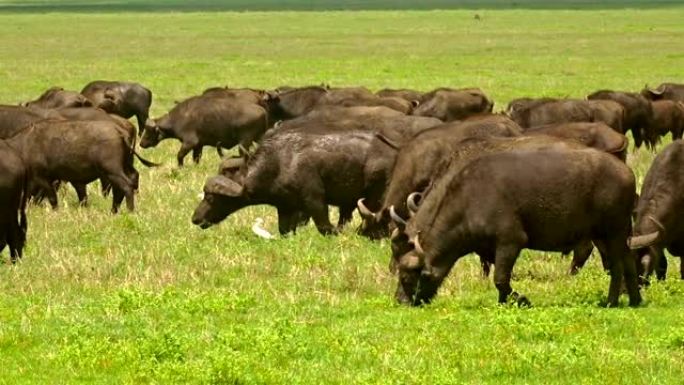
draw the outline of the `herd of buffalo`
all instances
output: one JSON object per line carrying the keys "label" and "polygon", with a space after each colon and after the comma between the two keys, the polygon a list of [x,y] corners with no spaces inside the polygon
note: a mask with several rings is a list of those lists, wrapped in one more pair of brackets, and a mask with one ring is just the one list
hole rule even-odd
{"label": "herd of buffalo", "polygon": [[[46,199],[57,209],[57,189],[63,183],[72,185],[82,206],[87,204],[86,185],[99,179],[104,194],[112,194],[112,212],[117,212],[124,199],[132,212],[139,179],[134,159],[151,168],[158,165],[141,157],[136,147],[149,148],[168,138],[181,142],[176,162],[181,167],[188,153],[199,163],[204,146],[214,146],[222,159],[217,175],[206,180],[203,197],[192,217],[193,223],[206,229],[246,206],[267,204],[277,208],[279,233],[286,235],[312,220],[320,234],[334,234],[350,220],[355,209],[363,218],[358,233],[373,239],[391,238],[390,268],[398,277],[396,300],[413,305],[429,303],[457,260],[468,253],[477,253],[486,276],[494,266],[494,281],[501,301],[529,305],[527,298],[514,292],[510,284],[512,269],[522,248],[574,254],[569,273],[577,273],[596,246],[610,277],[607,305],[616,306],[621,292],[626,289],[632,307],[641,303],[640,289],[654,272],[662,280],[668,267],[664,252],[684,256],[684,221],[677,215],[684,207],[684,141],[680,140],[684,131],[684,84],[667,83],[637,92],[598,91],[582,99],[524,98],[511,101],[504,112],[493,113],[493,101],[478,88],[454,89],[442,87],[426,93],[404,89],[385,89],[374,93],[363,87],[281,87],[274,90],[216,87],[177,103],[169,112],[156,119],[148,117],[153,94],[139,83],[94,81],[78,92],[52,87],[35,100],[17,105],[0,105],[0,252],[8,245],[12,262],[21,257],[27,233],[26,205]],[[656,156],[637,195],[634,173],[626,164],[628,145],[627,132],[631,132],[635,149],[644,145],[653,151],[663,135],[670,132],[674,140]],[[330,223],[328,205],[340,208],[337,226]],[[236,147],[240,155],[224,158],[222,150]],[[128,120],[135,116],[138,128]]]}

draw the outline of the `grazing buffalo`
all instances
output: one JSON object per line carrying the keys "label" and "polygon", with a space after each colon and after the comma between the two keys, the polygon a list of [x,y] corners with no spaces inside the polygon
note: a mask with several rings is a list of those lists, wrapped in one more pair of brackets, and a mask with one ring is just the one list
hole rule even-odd
{"label": "grazing buffalo", "polygon": [[140,157],[118,124],[110,121],[57,121],[47,120],[32,125],[7,140],[8,144],[19,152],[24,162],[31,171],[31,184],[45,191],[52,207],[56,209],[58,205],[54,182],[65,181],[84,186],[97,179],[106,180],[113,187],[113,199],[112,212],[116,213],[125,196],[129,211],[134,211],[134,193],[138,186],[138,174],[133,165],[134,155],[146,166],[156,165]]}
{"label": "grazing buffalo", "polygon": [[480,114],[491,112],[494,104],[479,88],[471,88],[458,90],[446,88],[439,88],[423,95],[419,105],[412,112],[413,115],[433,117],[441,120],[447,122],[462,120],[470,116]]}
{"label": "grazing buffalo", "polygon": [[548,125],[529,128],[524,131],[524,135],[530,136],[535,135],[546,135],[564,139],[574,140],[585,145],[614,155],[623,161],[626,160],[628,141],[624,135],[615,131],[610,127],[602,123],[593,123],[577,122],[575,123],[565,123]]}
{"label": "grazing buffalo", "polygon": [[[667,249],[673,256],[684,257],[684,221],[679,217],[684,207],[684,197],[681,193],[684,187],[684,141],[676,140],[659,153],[653,162],[644,180],[636,210],[636,216],[633,235],[629,242],[630,248],[637,250],[638,260],[637,266],[640,273],[644,278],[648,278],[655,270],[658,279],[664,279],[667,271],[667,261],[663,250]],[[684,279],[684,263],[682,263],[681,278]]]}
{"label": "grazing buffalo", "polygon": [[364,168],[373,133],[364,131],[344,131],[315,133],[292,130],[288,130],[264,139],[254,154],[248,159],[241,183],[220,174],[208,180],[204,188],[205,196],[193,214],[193,223],[203,228],[207,228],[221,221],[237,210],[251,205],[268,204],[277,207],[280,234],[286,234],[295,230],[301,219],[302,212],[311,217],[321,234],[334,234],[337,230],[331,225],[328,214],[328,205],[338,206],[340,210],[340,226],[350,219],[358,199],[365,195]]}
{"label": "grazing buffalo", "polygon": [[417,106],[423,98],[423,93],[419,91],[407,89],[383,89],[375,93],[378,97],[396,97],[401,98],[409,102],[413,103]]}
{"label": "grazing buffalo", "polygon": [[117,115],[127,119],[135,116],[137,120],[139,133],[141,135],[149,115],[149,110],[152,103],[152,92],[139,83],[127,82],[98,80],[87,84],[82,90],[81,94],[88,98],[95,107],[101,108],[109,113]]}
{"label": "grazing buffalo", "polygon": [[389,178],[379,210],[375,209],[364,201],[359,202],[359,211],[365,220],[358,233],[373,238],[380,238],[388,235],[389,215],[389,208],[394,206],[400,215],[408,215],[406,203],[407,198],[412,192],[424,190],[445,170],[464,139],[491,136],[511,137],[523,135],[520,127],[505,116],[499,115],[482,116],[461,122],[447,123],[421,131],[409,140],[405,139],[396,143],[381,134],[379,138],[389,146],[397,150],[394,166]]}
{"label": "grazing buffalo", "polygon": [[89,99],[75,91],[67,91],[60,87],[52,87],[44,92],[38,99],[24,103],[23,107],[29,107],[47,109],[52,109],[74,107],[85,107],[92,106],[92,103]]}
{"label": "grazing buffalo", "polygon": [[647,131],[651,124],[653,113],[651,102],[642,95],[638,93],[614,91],[608,90],[599,90],[587,96],[587,100],[612,100],[620,104],[624,108],[625,114],[624,119],[622,123],[624,132],[631,131],[635,142],[635,147],[639,148],[645,140],[648,147],[653,148],[656,143],[650,140]]}
{"label": "grazing buffalo", "polygon": [[552,100],[546,98],[539,100],[518,99],[508,107],[508,115],[523,128],[551,124],[575,122],[600,122],[604,123],[620,133],[624,133],[622,124],[625,110],[619,103],[611,100],[574,100],[570,99]]}
{"label": "grazing buffalo", "polygon": [[648,99],[653,101],[666,99],[667,100],[679,101],[684,102],[684,84],[668,83],[663,83],[655,89],[650,89],[647,87],[642,90],[641,94]]}
{"label": "grazing buffalo", "polygon": [[511,298],[521,305],[529,305],[527,298],[514,292],[510,284],[512,269],[521,250],[525,248],[537,250],[567,252],[578,244],[593,241],[610,262],[611,276],[608,305],[617,306],[624,276],[631,306],[641,303],[634,260],[630,257],[626,242],[631,230],[631,214],[636,196],[634,175],[628,167],[614,157],[593,149],[575,150],[509,150],[479,157],[465,166],[450,169],[423,200],[417,212],[407,221],[400,218],[393,242],[393,258],[398,268],[397,300],[401,303],[415,305],[429,303],[457,260],[468,253],[474,252],[495,264],[495,283],[502,304]]}
{"label": "grazing buffalo", "polygon": [[186,155],[192,150],[194,163],[199,163],[204,146],[214,146],[218,148],[231,148],[237,145],[247,148],[264,134],[268,126],[268,117],[264,107],[248,102],[226,98],[194,96],[174,106],[172,110],[160,118],[148,120],[139,146],[145,148],[154,147],[162,140],[172,138],[181,141],[181,146],[177,156],[178,165],[182,166]]}
{"label": "grazing buffalo", "polygon": [[27,224],[26,207],[28,196],[28,185],[29,171],[16,151],[9,146],[5,141],[0,140],[0,254],[6,246],[9,246],[11,263],[15,263],[22,255],[27,233]]}
{"label": "grazing buffalo", "polygon": [[653,109],[653,117],[648,132],[654,142],[659,142],[661,137],[670,132],[673,140],[681,139],[684,132],[684,102],[668,100],[659,100],[652,103]]}

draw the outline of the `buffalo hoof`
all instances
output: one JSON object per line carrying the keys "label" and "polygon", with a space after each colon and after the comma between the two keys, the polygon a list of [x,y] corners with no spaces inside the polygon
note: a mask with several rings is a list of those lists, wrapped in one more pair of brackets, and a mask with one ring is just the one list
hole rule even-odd
{"label": "buffalo hoof", "polygon": [[521,295],[516,292],[513,292],[510,297],[515,303],[519,307],[529,308],[533,306],[532,305],[530,301],[525,295]]}
{"label": "buffalo hoof", "polygon": [[640,294],[636,298],[632,299],[629,300],[629,306],[632,307],[638,307],[642,304],[643,300]]}
{"label": "buffalo hoof", "polygon": [[602,300],[599,304],[600,307],[609,308],[617,308],[619,305],[620,304],[616,301]]}

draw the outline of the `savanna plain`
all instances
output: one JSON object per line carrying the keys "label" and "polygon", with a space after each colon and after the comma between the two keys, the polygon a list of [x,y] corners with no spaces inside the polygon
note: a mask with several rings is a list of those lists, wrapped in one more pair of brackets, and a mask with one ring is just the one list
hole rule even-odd
{"label": "savanna plain", "polygon": [[[61,190],[59,210],[30,206],[28,244],[23,261],[12,267],[5,251],[0,269],[0,383],[15,384],[462,384],[682,384],[684,380],[684,283],[677,278],[679,260],[670,260],[670,277],[644,290],[644,306],[605,309],[598,305],[607,293],[608,281],[596,254],[577,277],[566,274],[570,260],[553,253],[524,251],[514,270],[513,288],[528,295],[534,306],[528,309],[497,305],[494,283],[481,277],[478,259],[468,255],[457,264],[433,304],[420,308],[402,308],[391,298],[397,281],[388,270],[389,242],[372,242],[355,234],[358,218],[337,237],[322,237],[311,224],[289,237],[270,241],[257,238],[249,229],[256,217],[264,217],[267,230],[277,233],[276,211],[268,206],[246,209],[205,231],[189,222],[207,177],[215,174],[220,158],[208,147],[200,164],[177,168],[174,155],[180,143],[169,140],[141,153],[164,166],[152,169],[137,166],[141,174],[136,213],[109,214],[110,198],[102,198],[96,183],[89,187],[91,207],[79,208],[72,189]],[[13,104],[34,98],[53,84],[76,90],[94,79],[136,80],[154,91],[153,117],[166,112],[177,101],[218,85],[261,88],[328,83],[334,86],[403,87],[427,90],[440,86],[480,86],[503,109],[511,98],[526,96],[581,97],[598,89],[636,90],[665,81],[684,82],[684,7],[671,3],[609,1],[606,7],[586,2],[553,2],[552,10],[524,0],[512,7],[501,1],[447,10],[411,9],[411,2],[401,2],[403,10],[301,11],[310,1],[288,1],[288,10],[278,11],[273,1],[266,12],[234,12],[229,1],[218,9],[197,3],[135,1],[114,7],[83,2],[0,2],[0,103]],[[630,148],[628,162],[641,182],[655,154]]]}

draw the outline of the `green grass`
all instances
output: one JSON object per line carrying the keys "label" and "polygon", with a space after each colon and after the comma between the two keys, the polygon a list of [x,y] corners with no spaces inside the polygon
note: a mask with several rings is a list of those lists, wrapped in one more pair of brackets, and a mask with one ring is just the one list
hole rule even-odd
{"label": "green grass", "polygon": [[[200,166],[174,167],[178,142],[164,142],[144,155],[166,163],[161,169],[142,169],[136,214],[109,215],[109,203],[91,186],[91,208],[78,209],[73,191],[62,191],[60,211],[31,206],[29,244],[22,264],[0,268],[0,383],[17,384],[131,383],[302,384],[500,384],[681,384],[684,372],[684,285],[675,277],[679,261],[671,262],[671,278],[645,291],[646,305],[638,309],[602,309],[596,305],[606,294],[608,282],[596,257],[577,278],[565,275],[569,261],[556,254],[525,252],[515,269],[514,288],[528,295],[536,307],[526,310],[497,306],[494,284],[480,278],[477,258],[467,257],[457,265],[433,305],[418,310],[399,307],[392,302],[395,280],[387,270],[389,243],[366,241],[349,228],[340,237],[321,237],[311,225],[292,237],[271,242],[256,239],[248,228],[259,215],[273,233],[277,229],[275,211],[268,206],[244,210],[213,229],[202,231],[189,222],[205,179],[214,173],[219,160],[209,148]],[[206,13],[146,13],[132,5],[132,13],[0,13],[0,102],[15,103],[32,98],[53,84],[79,90],[87,81],[102,78],[141,81],[155,92],[153,115],[161,115],[177,101],[213,85],[265,87],[316,84],[411,87],[426,90],[438,86],[480,86],[497,101],[497,109],[516,96],[537,95],[580,97],[599,88],[635,90],[664,81],[683,81],[684,8],[605,10],[477,10],[483,20],[474,20],[472,10],[434,11]],[[641,180],[654,155],[642,150],[628,159]]]}

